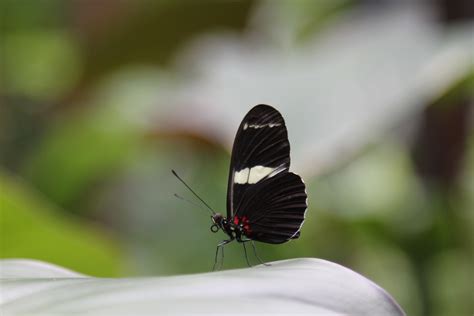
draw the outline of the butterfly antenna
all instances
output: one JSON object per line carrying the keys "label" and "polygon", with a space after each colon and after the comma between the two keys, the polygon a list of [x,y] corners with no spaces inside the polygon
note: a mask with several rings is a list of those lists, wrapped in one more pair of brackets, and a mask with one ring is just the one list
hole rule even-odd
{"label": "butterfly antenna", "polygon": [[[214,214],[216,213],[200,196],[193,190],[190,187],[173,169],[172,171],[173,175],[185,185],[204,205]],[[179,199],[180,197],[175,194]]]}
{"label": "butterfly antenna", "polygon": [[208,209],[203,207],[202,205],[196,203],[181,196],[175,193],[174,195],[175,197],[188,203],[206,212],[208,211]]}

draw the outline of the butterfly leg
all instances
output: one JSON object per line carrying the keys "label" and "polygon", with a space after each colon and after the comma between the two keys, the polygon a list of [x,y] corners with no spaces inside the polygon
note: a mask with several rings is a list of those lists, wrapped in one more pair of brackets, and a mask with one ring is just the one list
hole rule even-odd
{"label": "butterfly leg", "polygon": [[271,266],[271,264],[265,262],[259,257],[257,253],[255,244],[253,240],[250,240],[252,245],[255,256],[261,264],[262,264],[266,266]]}
{"label": "butterfly leg", "polygon": [[248,266],[251,267],[252,267],[252,266],[249,261],[246,248],[245,243],[246,242],[242,242],[243,248],[244,248],[245,258]]}
{"label": "butterfly leg", "polygon": [[221,255],[221,262],[219,266],[219,270],[222,267],[224,258],[224,245],[225,245],[233,240],[224,240],[220,242],[219,243],[216,248],[215,258],[213,267],[212,271],[215,271],[217,266],[219,250],[222,248]]}

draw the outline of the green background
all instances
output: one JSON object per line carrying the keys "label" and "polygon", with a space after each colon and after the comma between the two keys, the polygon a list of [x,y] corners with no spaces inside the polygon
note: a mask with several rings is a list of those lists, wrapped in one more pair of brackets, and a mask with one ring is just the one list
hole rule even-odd
{"label": "green background", "polygon": [[[221,31],[238,35],[248,31],[252,14],[263,4],[282,7],[296,35],[290,45],[293,50],[345,18],[345,13],[360,6],[364,2],[348,1],[206,1],[197,3],[193,1],[6,1],[1,2],[2,27],[0,33],[1,56],[0,165],[0,258],[38,258],[93,276],[169,275],[209,271],[213,263],[215,246],[224,235],[211,233],[209,216],[196,208],[173,198],[173,193],[188,194],[169,172],[174,167],[215,208],[224,212],[230,147],[171,123],[172,132],[164,132],[160,126],[141,125],[132,120],[149,91],[174,93],[168,86],[176,71],[174,64],[184,46],[199,36]],[[305,178],[310,204],[300,239],[280,246],[258,244],[260,255],[268,261],[297,257],[316,257],[340,263],[368,277],[389,291],[410,315],[472,315],[474,222],[474,134],[469,116],[473,112],[472,71],[424,104],[422,111],[393,124],[403,131],[404,124],[412,124],[414,132],[407,136],[388,130],[373,142],[367,142],[347,161]],[[241,245],[231,244],[226,249],[225,268],[246,267]],[[439,27],[445,27],[458,18],[455,14],[439,21]],[[453,9],[439,1],[436,9],[446,12]],[[171,111],[160,110],[160,102],[155,103],[159,113],[167,117]],[[124,106],[130,115],[119,114],[117,104]],[[157,68],[165,74],[166,80],[157,75]],[[460,18],[472,21],[473,16],[465,15]]]}

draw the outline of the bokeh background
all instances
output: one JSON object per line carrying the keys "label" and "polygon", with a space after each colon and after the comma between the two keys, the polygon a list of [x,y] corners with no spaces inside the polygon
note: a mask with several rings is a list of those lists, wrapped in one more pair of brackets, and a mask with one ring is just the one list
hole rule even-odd
{"label": "bokeh background", "polygon": [[[198,1],[54,0],[25,1],[2,0],[0,7],[1,82],[0,135],[0,257],[5,258],[37,258],[95,276],[168,275],[210,271],[217,243],[224,235],[210,233],[210,214],[173,197],[174,193],[193,198],[169,171],[174,167],[209,204],[224,213],[230,149],[239,122],[252,105],[265,102],[278,108],[286,118],[292,150],[292,170],[302,175],[307,184],[310,205],[300,239],[283,245],[257,245],[261,256],[268,261],[299,257],[317,257],[339,263],[365,275],[389,291],[410,315],[472,315],[474,288],[474,112],[474,2],[466,0],[412,1],[256,1]],[[233,243],[226,248],[225,268],[246,267],[241,247]]]}

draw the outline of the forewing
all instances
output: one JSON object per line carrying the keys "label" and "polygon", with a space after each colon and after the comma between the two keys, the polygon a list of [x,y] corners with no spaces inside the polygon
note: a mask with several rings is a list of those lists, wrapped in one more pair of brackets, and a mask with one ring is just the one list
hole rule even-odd
{"label": "forewing", "polygon": [[277,244],[299,237],[299,232],[304,220],[307,207],[307,196],[304,183],[299,175],[289,172],[282,172],[275,176],[267,179],[251,187],[244,193],[240,204],[236,206],[236,211],[232,221],[236,224],[242,224],[246,236],[251,239],[263,242]]}
{"label": "forewing", "polygon": [[244,118],[238,129],[234,142],[229,173],[227,199],[227,214],[228,218],[232,218],[237,204],[241,201],[243,195],[249,188],[263,180],[274,176],[278,173],[288,171],[290,164],[290,148],[287,131],[284,120],[280,113],[271,106],[260,104],[251,109]]}

